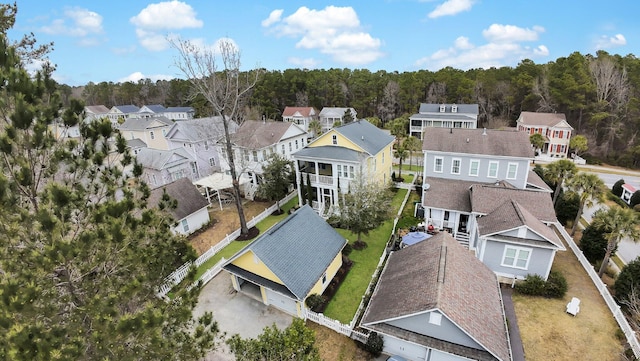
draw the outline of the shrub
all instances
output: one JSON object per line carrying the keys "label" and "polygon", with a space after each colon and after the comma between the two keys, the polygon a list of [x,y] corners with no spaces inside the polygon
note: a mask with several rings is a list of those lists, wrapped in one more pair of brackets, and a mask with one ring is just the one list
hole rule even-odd
{"label": "shrub", "polygon": [[341,221],[340,217],[335,215],[332,215],[327,219],[327,223],[333,227],[334,228],[341,228]]}
{"label": "shrub", "polygon": [[629,205],[633,208],[635,205],[640,204],[640,190],[636,190],[631,196]]}
{"label": "shrub", "polygon": [[515,287],[515,291],[521,294],[535,296],[542,296],[544,293],[545,283],[544,279],[540,276],[536,274],[537,275],[528,275],[524,281],[516,283]]}
{"label": "shrub", "polygon": [[395,182],[397,178],[396,179],[396,175],[395,171],[393,171],[391,177],[392,181],[393,181]]}
{"label": "shrub", "polygon": [[566,293],[568,289],[568,285],[566,280],[564,276],[560,272],[556,271],[551,271],[545,285],[545,297],[550,298],[563,298]]}
{"label": "shrub", "polygon": [[620,198],[617,196],[612,192],[607,192],[607,199],[612,201],[624,208],[626,208],[630,206]]}
{"label": "shrub", "polygon": [[371,332],[369,335],[365,344],[358,342],[358,345],[371,354],[375,357],[379,357],[382,352],[384,344],[383,338],[375,332]]}
{"label": "shrub", "polygon": [[639,212],[640,212],[640,204],[635,204],[637,205],[633,206],[634,211]]}
{"label": "shrub", "polygon": [[612,193],[618,197],[621,197],[623,190],[622,186],[625,182],[624,179],[621,179],[614,183],[614,184],[612,187]]}
{"label": "shrub", "polygon": [[563,192],[559,197],[556,206],[556,213],[558,221],[562,224],[566,226],[568,221],[573,221],[578,213],[580,199],[578,194],[574,192]]}
{"label": "shrub", "polygon": [[591,224],[584,229],[580,243],[580,248],[587,259],[593,264],[604,259],[605,249],[608,243],[604,236],[606,232],[606,230],[593,224]]}
{"label": "shrub", "polygon": [[556,271],[551,271],[547,281],[545,281],[540,275],[528,275],[524,281],[515,284],[515,291],[521,294],[533,296],[540,296],[548,298],[563,298],[568,288],[566,280],[562,274]]}
{"label": "shrub", "polygon": [[319,308],[322,307],[325,302],[325,298],[321,295],[317,294],[313,294],[307,298],[305,302],[308,308],[309,307],[313,312],[318,312]]}
{"label": "shrub", "polygon": [[352,252],[353,248],[351,245],[352,244],[347,243],[344,248],[343,247],[342,254],[345,256],[347,256]]}
{"label": "shrub", "polygon": [[640,257],[632,261],[627,264],[621,271],[616,280],[614,284],[614,288],[616,296],[618,300],[622,301],[627,299],[631,293],[632,289],[636,288],[636,291],[639,291],[640,284]]}

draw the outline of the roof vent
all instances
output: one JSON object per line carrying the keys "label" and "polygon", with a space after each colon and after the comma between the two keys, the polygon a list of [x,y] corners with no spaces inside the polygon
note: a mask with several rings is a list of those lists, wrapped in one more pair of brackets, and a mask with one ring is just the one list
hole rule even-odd
{"label": "roof vent", "polygon": [[466,138],[466,142],[469,143],[470,139],[468,138]]}
{"label": "roof vent", "polygon": [[483,131],[482,135],[485,136],[487,135],[487,131],[486,126],[484,129],[483,127]]}
{"label": "roof vent", "polygon": [[363,137],[362,135],[361,140],[364,141],[364,136]]}

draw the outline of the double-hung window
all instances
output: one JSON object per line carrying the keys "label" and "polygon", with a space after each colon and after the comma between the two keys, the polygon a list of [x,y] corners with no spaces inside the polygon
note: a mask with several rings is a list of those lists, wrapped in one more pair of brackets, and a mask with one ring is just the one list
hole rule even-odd
{"label": "double-hung window", "polygon": [[451,170],[451,174],[458,175],[460,174],[461,160],[459,159],[453,159],[452,162]]}
{"label": "double-hung window", "polygon": [[498,172],[498,162],[496,161],[490,161],[489,164],[488,174],[487,177],[490,178],[497,178]]}
{"label": "double-hung window", "polygon": [[516,179],[518,164],[516,163],[509,163],[508,166],[506,179]]}
{"label": "double-hung window", "polygon": [[478,160],[472,160],[470,161],[469,172],[469,176],[478,176],[479,174],[479,169],[480,161]]}
{"label": "double-hung window", "polygon": [[443,171],[443,161],[444,161],[443,157],[435,157],[434,160],[434,172],[437,173],[442,173]]}
{"label": "double-hung window", "polygon": [[527,270],[531,254],[532,249],[528,248],[510,246],[505,246],[505,248],[501,265],[507,267],[517,268]]}

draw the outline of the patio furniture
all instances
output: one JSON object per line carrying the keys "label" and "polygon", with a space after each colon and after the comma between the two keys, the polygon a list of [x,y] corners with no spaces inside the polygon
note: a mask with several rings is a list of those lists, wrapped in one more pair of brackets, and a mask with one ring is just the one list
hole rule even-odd
{"label": "patio furniture", "polygon": [[566,307],[566,312],[574,316],[578,315],[577,314],[580,310],[579,303],[580,305],[580,299],[573,297]]}

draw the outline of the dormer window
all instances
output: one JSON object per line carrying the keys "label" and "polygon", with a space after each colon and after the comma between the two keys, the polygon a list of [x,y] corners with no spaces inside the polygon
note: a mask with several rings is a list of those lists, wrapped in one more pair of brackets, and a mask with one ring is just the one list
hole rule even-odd
{"label": "dormer window", "polygon": [[451,110],[452,113],[456,113],[457,111],[457,105],[453,104],[455,105],[452,105]]}
{"label": "dormer window", "polygon": [[446,105],[442,104],[439,109],[441,113],[444,113],[445,111],[445,106]]}

